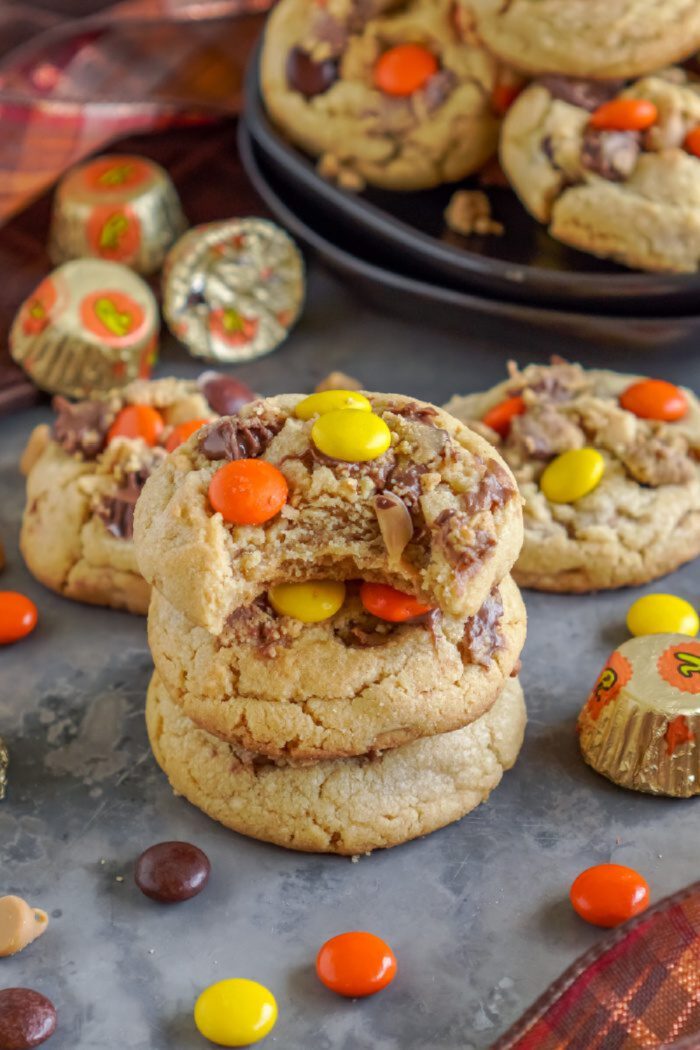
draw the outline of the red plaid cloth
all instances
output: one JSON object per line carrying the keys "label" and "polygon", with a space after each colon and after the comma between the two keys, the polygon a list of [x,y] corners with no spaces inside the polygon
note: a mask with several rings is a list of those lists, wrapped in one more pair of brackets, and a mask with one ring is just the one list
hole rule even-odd
{"label": "red plaid cloth", "polygon": [[581,958],[560,977],[508,1033],[495,1044],[492,1050],[640,1050],[644,1048],[673,1048],[677,1050],[698,1050],[700,1046],[700,881],[660,903],[610,935]]}
{"label": "red plaid cloth", "polygon": [[260,20],[254,16],[270,6],[271,0],[133,0],[111,6],[103,2],[101,13],[77,20],[66,17],[82,0],[63,0],[69,10],[62,16],[54,13],[60,3],[51,3],[51,12],[20,4],[0,11],[0,224],[52,184],[70,165],[114,140],[138,132],[162,130],[173,125],[196,123],[239,112],[242,78],[251,43],[259,31]]}

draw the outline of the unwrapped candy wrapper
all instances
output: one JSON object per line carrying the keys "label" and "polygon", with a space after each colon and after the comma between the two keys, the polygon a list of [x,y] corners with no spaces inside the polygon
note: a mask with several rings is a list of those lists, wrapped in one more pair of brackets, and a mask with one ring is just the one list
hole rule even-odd
{"label": "unwrapped candy wrapper", "polygon": [[700,642],[681,634],[656,634],[632,638],[611,654],[579,716],[578,726],[583,757],[594,769],[619,785],[633,790],[676,797],[689,797],[700,793]]}

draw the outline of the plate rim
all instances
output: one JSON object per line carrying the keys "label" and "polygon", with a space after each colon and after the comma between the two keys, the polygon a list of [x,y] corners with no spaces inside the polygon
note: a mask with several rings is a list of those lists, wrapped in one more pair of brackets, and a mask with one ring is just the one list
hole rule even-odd
{"label": "plate rim", "polygon": [[[551,270],[529,264],[512,263],[440,242],[389,213],[374,203],[350,194],[319,176],[310,158],[280,134],[268,116],[260,85],[260,59],[264,38],[260,39],[253,52],[246,71],[244,115],[251,136],[285,166],[292,165],[294,172],[310,191],[321,195],[330,206],[341,211],[348,220],[357,221],[358,213],[367,215],[375,232],[388,237],[397,245],[415,250],[416,242],[426,262],[437,261],[452,268],[456,277],[466,278],[485,275],[515,289],[529,284],[536,285],[544,299],[549,288],[552,296],[560,295],[562,307],[578,302],[582,305],[600,297],[599,286],[602,279],[614,285],[617,294],[606,298],[612,308],[618,309],[650,294],[647,289],[635,287],[649,278],[670,282],[669,290],[658,295],[677,297],[694,292],[700,293],[700,271],[693,274],[660,273],[648,275],[644,270],[625,273],[592,274],[573,270]],[[571,281],[573,276],[585,294],[573,297],[560,286]]]}

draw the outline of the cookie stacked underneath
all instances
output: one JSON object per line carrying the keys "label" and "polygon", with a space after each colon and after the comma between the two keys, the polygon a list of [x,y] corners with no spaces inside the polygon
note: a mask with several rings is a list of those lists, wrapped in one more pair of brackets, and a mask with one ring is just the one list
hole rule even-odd
{"label": "cookie stacked underneath", "polygon": [[486,441],[438,408],[400,396],[331,391],[308,398],[290,395],[255,402],[203,428],[171,454],[149,479],[136,508],[135,539],[140,570],[153,587],[148,636],[156,668],[148,693],[147,722],[154,754],[177,792],[236,831],[296,849],[352,854],[395,845],[457,820],[486,798],[518,756],[526,714],[516,675],[525,634],[525,608],[509,573],[522,543],[522,505],[510,471]]}

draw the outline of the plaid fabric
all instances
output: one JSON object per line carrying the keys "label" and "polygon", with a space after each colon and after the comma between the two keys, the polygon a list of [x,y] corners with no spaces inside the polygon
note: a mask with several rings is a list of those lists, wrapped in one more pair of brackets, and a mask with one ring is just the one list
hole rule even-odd
{"label": "plaid fabric", "polygon": [[555,982],[514,1027],[495,1044],[492,1050],[639,1050],[643,1048],[673,1048],[677,1050],[697,1050],[700,1046],[700,881],[660,903],[610,935],[581,958]]}
{"label": "plaid fabric", "polygon": [[63,171],[87,155],[126,135],[207,121],[239,112],[245,60],[261,25],[257,15],[270,6],[271,0],[131,0],[115,4],[89,2],[92,11],[102,5],[102,11],[85,18],[71,18],[80,8],[81,0],[63,0],[66,9],[57,15],[60,3],[50,3],[50,11],[21,4],[0,10],[0,221],[4,222],[52,184]]}

